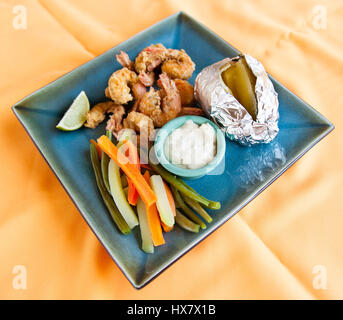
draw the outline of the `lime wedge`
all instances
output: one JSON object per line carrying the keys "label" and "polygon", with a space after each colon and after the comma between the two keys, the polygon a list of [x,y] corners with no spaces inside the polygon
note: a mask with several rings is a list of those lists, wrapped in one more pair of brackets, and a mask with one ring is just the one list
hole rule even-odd
{"label": "lime wedge", "polygon": [[63,131],[71,131],[79,129],[83,124],[86,120],[86,113],[90,110],[90,106],[88,98],[85,92],[81,91],[80,93],[73,102],[66,112],[63,117],[57,125],[56,128]]}

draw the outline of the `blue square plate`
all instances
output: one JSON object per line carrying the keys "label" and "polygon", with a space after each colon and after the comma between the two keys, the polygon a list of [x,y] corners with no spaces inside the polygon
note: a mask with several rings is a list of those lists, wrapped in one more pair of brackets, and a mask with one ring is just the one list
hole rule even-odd
{"label": "blue square plate", "polygon": [[269,185],[306,152],[333,129],[333,125],[325,118],[279,83],[273,79],[274,86],[279,95],[280,109],[280,131],[277,137],[271,144],[256,146],[249,148],[227,141],[227,149],[225,163],[220,174],[207,176],[190,182],[191,186],[208,198],[222,202],[222,208],[213,215],[213,221],[207,229],[195,234],[181,230],[177,227],[166,235],[166,245],[156,248],[155,254],[146,254],[140,250],[139,227],[127,237],[119,233],[104,205],[97,188],[89,156],[89,139],[99,137],[104,131],[104,124],[94,130],[83,128],[74,132],[62,132],[56,129],[56,125],[68,107],[82,89],[86,92],[92,105],[105,99],[104,92],[109,77],[113,71],[121,67],[115,60],[115,54],[122,50],[127,51],[132,59],[145,47],[154,43],[162,43],[167,47],[186,50],[196,64],[196,69],[190,81],[194,83],[195,78],[201,69],[223,58],[236,56],[238,51],[205,27],[184,13],[180,12],[167,18],[42,88],[16,104],[12,109],[78,208],[84,218],[113,259],[135,288],[141,288],[193,247],[229,219]]}

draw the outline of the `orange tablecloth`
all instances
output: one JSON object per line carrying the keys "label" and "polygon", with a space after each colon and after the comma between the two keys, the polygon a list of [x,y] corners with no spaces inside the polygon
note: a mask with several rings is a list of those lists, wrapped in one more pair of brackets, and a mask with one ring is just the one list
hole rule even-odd
{"label": "orange tablecloth", "polygon": [[[259,299],[332,299],[343,298],[343,260],[342,169],[343,155],[342,140],[343,18],[343,5],[341,0],[297,0],[277,2],[270,0],[248,1],[162,0],[1,0],[0,5],[0,150],[1,154],[0,181],[0,298],[109,299],[231,299],[236,298]],[[110,258],[84,221],[11,111],[10,106],[28,94],[165,17],[182,9],[202,22],[236,47],[260,59],[272,75],[335,123],[336,129],[255,200],[217,231],[141,291],[135,290]],[[24,5],[27,15],[27,29],[17,29],[19,10],[16,5]],[[23,271],[17,266],[25,266],[27,279],[26,286],[15,277]]]}

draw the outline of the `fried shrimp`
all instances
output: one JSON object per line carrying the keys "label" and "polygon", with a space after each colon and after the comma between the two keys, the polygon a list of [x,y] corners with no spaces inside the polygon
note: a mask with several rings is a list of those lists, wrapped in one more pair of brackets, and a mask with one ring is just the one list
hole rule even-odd
{"label": "fried shrimp", "polygon": [[[118,63],[132,71],[135,71],[135,65],[130,59],[127,53],[121,50],[119,55],[118,53],[116,56]],[[153,72],[140,72],[139,75],[139,79],[142,84],[147,87],[153,85],[155,80],[155,76]]]}
{"label": "fried shrimp", "polygon": [[135,69],[139,74],[140,78],[145,79],[153,76],[153,70],[162,64],[162,72],[166,73],[171,79],[186,79],[190,78],[195,68],[195,64],[184,50],[167,49],[161,44],[157,44],[155,45],[151,45],[141,51],[135,60]]}
{"label": "fried shrimp", "polygon": [[[131,61],[128,54],[122,50],[116,56],[117,61],[123,68],[114,72],[108,80],[108,86],[105,90],[106,97],[111,100],[97,105],[92,108],[87,115],[86,127],[94,128],[105,119],[107,113],[112,114],[107,123],[107,130],[117,133],[124,127],[133,129],[138,132],[147,131],[149,135],[153,132],[155,127],[161,127],[166,123],[180,115],[189,114],[202,114],[202,110],[198,108],[192,108],[195,103],[193,86],[185,80],[190,78],[196,66],[184,50],[168,49],[163,44],[152,44],[141,51],[133,62]],[[123,120],[126,113],[125,104],[135,99],[133,106],[125,119]],[[157,82],[160,89],[156,90],[153,86],[158,73],[160,74]]]}
{"label": "fried shrimp", "polygon": [[122,120],[123,115],[125,114],[125,110],[123,106],[119,105],[117,105],[112,101],[105,101],[107,102],[102,102],[97,104],[87,113],[85,126],[93,129],[97,127],[105,118],[107,113],[112,113],[112,115],[109,121],[112,124],[111,127],[116,128],[118,128],[118,124],[120,124]]}
{"label": "fried shrimp", "polygon": [[152,86],[155,80],[154,69],[158,67],[165,60],[165,56],[167,49],[161,44],[157,44],[155,45],[151,45],[141,51],[138,55],[135,60],[135,64],[134,64],[136,72],[139,74],[139,78],[142,83],[146,86]]}
{"label": "fried shrimp", "polygon": [[133,99],[131,92],[131,88],[138,80],[137,74],[125,67],[117,71],[112,74],[108,82],[108,93],[112,100],[117,104],[125,104]]}
{"label": "fried shrimp", "polygon": [[170,79],[183,79],[185,80],[191,77],[193,72],[195,69],[195,65],[190,57],[184,50],[168,49],[164,55],[165,60],[162,66],[162,72],[166,73]]}
{"label": "fried shrimp", "polygon": [[120,65],[121,63],[122,67],[124,67],[128,68],[130,70],[134,70],[134,64],[130,59],[127,53],[123,51],[121,51],[119,52],[121,53],[116,55],[116,59]]}
{"label": "fried shrimp", "polygon": [[152,119],[148,116],[144,114],[139,112],[131,111],[128,115],[126,119],[123,120],[123,121],[124,128],[127,128],[135,130],[135,131],[140,133],[145,132],[149,137],[154,131],[154,125]]}
{"label": "fried shrimp", "polygon": [[138,55],[135,60],[135,70],[139,73],[143,72],[148,73],[146,72],[151,72],[157,67],[164,61],[167,50],[162,44],[157,44],[155,45],[151,45],[142,50]]}
{"label": "fried shrimp", "polygon": [[136,82],[132,87],[132,92],[135,99],[139,99],[143,97],[147,90],[145,86],[139,82]]}
{"label": "fried shrimp", "polygon": [[164,124],[173,119],[178,115],[181,110],[181,98],[176,86],[173,80],[169,79],[166,74],[162,73],[160,77],[161,92],[163,97],[161,104],[162,108],[159,107],[155,109],[151,115],[152,119],[156,127],[162,127]]}
{"label": "fried shrimp", "polygon": [[121,105],[115,105],[109,109],[108,112],[108,113],[112,113],[112,114],[107,122],[106,130],[116,133],[118,133],[122,128],[122,119],[125,113],[125,108]]}
{"label": "fried shrimp", "polygon": [[138,76],[140,81],[144,86],[148,87],[153,85],[155,81],[155,76],[154,72],[140,72]]}
{"label": "fried shrimp", "polygon": [[194,87],[188,82],[186,80],[176,79],[175,78],[174,82],[180,94],[182,107],[179,116],[188,115],[192,115],[203,116],[204,114],[203,110],[200,108],[196,107],[192,107],[195,103],[194,91]]}
{"label": "fried shrimp", "polygon": [[139,111],[143,113],[148,116],[151,116],[153,112],[156,108],[160,106],[161,101],[161,97],[159,91],[155,90],[152,86],[149,91],[145,93],[141,99],[139,106]]}
{"label": "fried shrimp", "polygon": [[109,99],[111,99],[110,92],[109,94],[109,89],[110,88],[106,87],[105,92],[105,96]]}
{"label": "fried shrimp", "polygon": [[[132,88],[131,88],[134,99],[136,99],[135,104],[139,101],[138,100],[142,98],[142,97],[145,93],[147,91],[145,86],[140,82],[136,82],[133,86],[132,84]],[[109,94],[109,90],[108,86],[105,90],[105,96],[109,99],[111,99],[110,92]]]}
{"label": "fried shrimp", "polygon": [[174,82],[180,94],[181,98],[181,103],[183,107],[190,106],[194,105],[195,101],[194,92],[194,88],[190,83],[185,80],[177,79],[175,79]]}
{"label": "fried shrimp", "polygon": [[145,94],[147,90],[145,86],[140,82],[136,82],[132,87],[132,92],[135,99],[135,102],[132,108],[133,111],[136,111],[139,105],[142,98]]}
{"label": "fried shrimp", "polygon": [[104,120],[109,109],[115,105],[112,101],[108,101],[106,102],[102,102],[95,105],[86,115],[86,121],[85,126],[89,128],[95,128]]}
{"label": "fried shrimp", "polygon": [[159,83],[161,90],[157,91],[152,88],[143,97],[139,106],[139,111],[150,117],[156,127],[162,127],[164,124],[173,119],[178,115],[181,110],[181,98],[179,93],[173,80],[169,79],[165,73],[160,75]]}

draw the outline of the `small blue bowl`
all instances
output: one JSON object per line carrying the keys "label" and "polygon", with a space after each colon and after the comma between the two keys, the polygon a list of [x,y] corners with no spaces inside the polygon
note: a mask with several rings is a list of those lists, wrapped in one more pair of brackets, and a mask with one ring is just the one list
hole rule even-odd
{"label": "small blue bowl", "polygon": [[[194,179],[199,178],[207,174],[216,168],[220,163],[224,157],[225,153],[226,145],[225,137],[223,133],[218,126],[208,119],[203,117],[197,116],[181,116],[183,117],[178,117],[170,121],[160,129],[157,135],[154,146],[156,156],[158,161],[165,169],[174,174],[185,178]],[[196,169],[189,169],[183,168],[176,166],[167,160],[164,150],[164,146],[167,138],[174,130],[182,126],[187,120],[191,120],[195,123],[199,125],[206,123],[210,124],[216,132],[217,148],[217,152],[215,157],[210,163],[203,167]]]}

